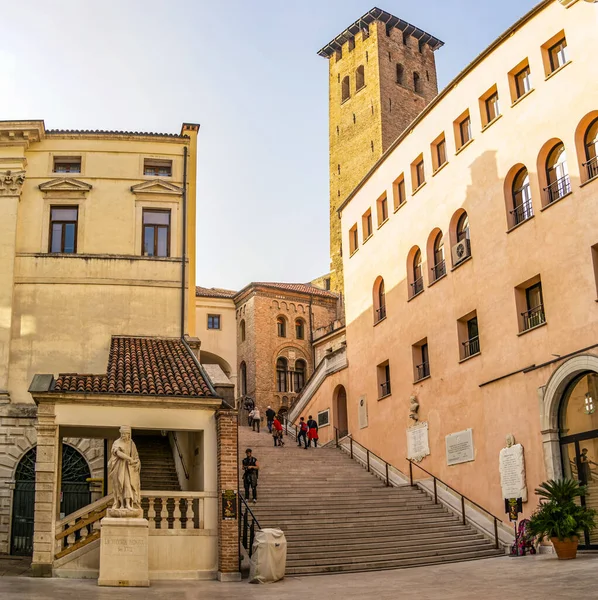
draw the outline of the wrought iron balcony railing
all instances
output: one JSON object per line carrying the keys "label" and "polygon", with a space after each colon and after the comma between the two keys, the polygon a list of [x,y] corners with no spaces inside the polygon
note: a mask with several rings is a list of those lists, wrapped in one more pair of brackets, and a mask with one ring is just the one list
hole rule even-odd
{"label": "wrought iron balcony railing", "polygon": [[568,175],[566,175],[552,183],[544,189],[547,195],[547,200],[548,204],[549,204],[561,198],[571,192],[571,188],[570,179]]}
{"label": "wrought iron balcony railing", "polygon": [[380,393],[380,397],[388,396],[391,392],[391,386],[390,381],[387,381],[380,384],[381,391]]}
{"label": "wrought iron balcony railing", "polygon": [[543,305],[540,305],[527,311],[521,313],[523,321],[523,330],[526,331],[532,328],[545,323],[545,314],[544,310]]}
{"label": "wrought iron balcony railing", "polygon": [[480,346],[479,337],[477,336],[472,338],[465,342],[462,342],[463,346],[463,357],[464,359],[479,353],[480,351]]}
{"label": "wrought iron balcony railing", "polygon": [[587,161],[584,165],[587,170],[587,176],[588,180],[592,179],[598,176],[598,156],[596,156]]}
{"label": "wrought iron balcony railing", "polygon": [[418,294],[423,291],[424,284],[423,283],[423,276],[414,281],[414,282],[410,284],[411,286],[411,295],[410,297],[412,298]]}
{"label": "wrought iron balcony railing", "polygon": [[515,207],[510,213],[513,215],[514,223],[516,225],[532,217],[533,215],[533,208],[531,198],[523,202]]}
{"label": "wrought iron balcony railing", "polygon": [[384,304],[383,306],[381,306],[375,310],[375,322],[377,323],[384,319],[386,316],[386,308]]}
{"label": "wrought iron balcony railing", "polygon": [[429,362],[425,362],[421,364],[416,366],[417,377],[417,381],[418,381],[427,377],[430,375]]}
{"label": "wrought iron balcony railing", "polygon": [[432,271],[433,281],[437,281],[439,278],[443,277],[446,273],[446,263],[445,259],[443,259],[432,267]]}

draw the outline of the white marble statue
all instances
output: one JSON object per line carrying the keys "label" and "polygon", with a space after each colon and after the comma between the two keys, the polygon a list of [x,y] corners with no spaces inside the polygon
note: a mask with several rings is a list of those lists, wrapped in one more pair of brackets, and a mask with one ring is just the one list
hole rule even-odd
{"label": "white marble statue", "polygon": [[527,501],[527,491],[524,452],[523,445],[515,443],[515,437],[510,433],[506,438],[506,447],[500,451],[499,461],[499,465],[503,498],[507,499],[518,498],[522,498],[523,503]]}
{"label": "white marble statue", "polygon": [[120,438],[113,443],[108,464],[108,471],[114,497],[112,508],[107,511],[109,517],[124,517],[133,518],[142,516],[140,488],[140,461],[135,444],[131,438],[131,428],[123,425],[120,429]]}

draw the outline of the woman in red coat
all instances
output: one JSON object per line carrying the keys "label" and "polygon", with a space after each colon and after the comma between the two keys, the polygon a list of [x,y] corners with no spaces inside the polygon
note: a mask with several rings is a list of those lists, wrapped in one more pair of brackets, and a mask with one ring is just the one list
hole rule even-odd
{"label": "woman in red coat", "polygon": [[283,438],[283,429],[279,419],[275,417],[272,424],[272,433],[274,441],[274,446],[284,446]]}
{"label": "woman in red coat", "polygon": [[307,423],[308,428],[308,447],[311,446],[312,440],[315,448],[317,448],[318,436],[318,425],[311,415],[309,415]]}

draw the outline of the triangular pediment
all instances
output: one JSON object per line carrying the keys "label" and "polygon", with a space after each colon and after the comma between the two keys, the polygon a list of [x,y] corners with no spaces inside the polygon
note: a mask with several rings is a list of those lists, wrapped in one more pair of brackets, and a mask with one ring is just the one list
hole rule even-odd
{"label": "triangular pediment", "polygon": [[46,192],[87,192],[92,189],[92,185],[76,179],[70,178],[58,178],[43,183],[39,185],[39,190]]}
{"label": "triangular pediment", "polygon": [[135,185],[131,187],[131,191],[137,194],[142,193],[176,195],[182,195],[183,188],[162,179],[146,181]]}

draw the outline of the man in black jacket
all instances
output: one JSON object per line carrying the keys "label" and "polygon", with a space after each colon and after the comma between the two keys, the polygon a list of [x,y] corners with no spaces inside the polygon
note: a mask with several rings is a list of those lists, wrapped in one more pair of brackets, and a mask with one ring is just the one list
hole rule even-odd
{"label": "man in black jacket", "polygon": [[276,415],[275,411],[270,407],[272,406],[268,406],[266,412],[267,426],[270,434],[272,434],[272,427],[274,418]]}
{"label": "man in black jacket", "polygon": [[251,489],[253,497],[253,503],[256,503],[257,499],[257,487],[259,468],[259,464],[256,457],[252,456],[252,450],[249,448],[246,449],[246,458],[242,460],[243,472],[243,479],[245,495],[245,500],[249,503],[250,489]]}

